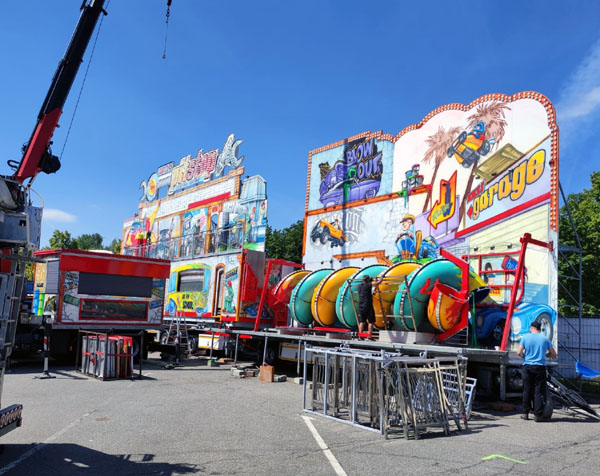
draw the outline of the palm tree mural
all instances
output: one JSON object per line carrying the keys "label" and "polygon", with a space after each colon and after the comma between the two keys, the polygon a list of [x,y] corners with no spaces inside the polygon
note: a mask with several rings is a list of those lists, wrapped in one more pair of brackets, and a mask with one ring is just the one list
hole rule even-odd
{"label": "palm tree mural", "polygon": [[[467,126],[468,130],[472,130],[478,122],[483,122],[485,125],[485,135],[489,138],[494,138],[495,141],[490,148],[497,148],[504,136],[507,123],[505,119],[505,110],[511,110],[506,104],[496,101],[490,101],[479,105],[474,113],[469,116]],[[472,165],[471,172],[462,199],[459,217],[460,224],[464,216],[467,201],[466,199],[471,191],[472,186],[475,174],[474,173],[475,165]]]}
{"label": "palm tree mural", "polygon": [[447,130],[440,126],[439,126],[437,131],[426,139],[426,143],[428,148],[423,158],[422,163],[425,164],[434,163],[434,172],[430,183],[432,188],[430,193],[428,195],[423,208],[423,214],[427,211],[432,201],[432,195],[435,188],[435,182],[438,171],[441,164],[447,157],[447,151],[454,139],[458,136],[461,131],[460,127],[452,127]]}

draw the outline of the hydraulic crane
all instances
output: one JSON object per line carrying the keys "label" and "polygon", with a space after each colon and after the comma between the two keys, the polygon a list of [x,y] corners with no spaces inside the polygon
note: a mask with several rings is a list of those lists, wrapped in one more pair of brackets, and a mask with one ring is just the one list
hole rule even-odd
{"label": "hydraulic crane", "polygon": [[[20,162],[8,160],[8,164],[14,171],[13,175],[0,175],[0,394],[1,395],[4,376],[13,348],[25,276],[25,265],[32,260],[30,253],[39,247],[42,212],[41,208],[32,206],[29,199],[29,192],[31,184],[40,171],[49,174],[54,173],[60,169],[60,161],[51,151],[52,137],[60,119],[64,105],[83,59],[83,57],[101,14],[106,14],[104,7],[105,0],[83,0],[80,17],[64,56],[60,61],[38,115],[37,121],[29,140],[23,148],[23,154]],[[0,411],[0,436],[21,425],[22,404],[14,404]]]}

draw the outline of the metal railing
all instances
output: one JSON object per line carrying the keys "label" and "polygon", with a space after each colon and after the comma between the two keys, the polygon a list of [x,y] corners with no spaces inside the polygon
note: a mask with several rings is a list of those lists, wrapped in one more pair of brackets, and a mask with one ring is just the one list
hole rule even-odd
{"label": "metal railing", "polygon": [[123,255],[146,257],[169,260],[193,258],[230,251],[240,250],[247,244],[257,242],[260,237],[264,237],[266,229],[264,225],[252,227],[247,234],[243,226],[238,225],[218,228],[212,231],[208,231],[169,238],[163,238],[159,237],[157,241],[123,248]]}

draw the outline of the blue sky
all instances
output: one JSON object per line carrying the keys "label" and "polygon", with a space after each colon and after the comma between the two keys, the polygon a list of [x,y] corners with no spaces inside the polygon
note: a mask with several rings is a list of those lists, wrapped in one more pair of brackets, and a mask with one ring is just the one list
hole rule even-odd
{"label": "blue sky", "polygon": [[[229,132],[244,140],[239,153],[245,155],[246,175],[260,174],[268,181],[269,223],[279,229],[303,218],[308,151],[366,130],[381,130],[394,134],[445,103],[465,103],[490,92],[511,93],[533,89],[547,95],[556,106],[560,133],[560,179],[567,194],[589,186],[589,173],[600,168],[599,120],[600,116],[600,1],[423,1],[419,2],[306,0],[302,2],[216,0],[210,1],[172,0],[166,59],[162,59],[165,31],[166,0],[111,0],[104,19],[69,137],[65,140],[90,57],[93,39],[67,102],[59,128],[54,135],[54,154],[62,152],[62,169],[55,175],[40,174],[33,185],[45,204],[42,245],[46,244],[54,229],[67,230],[73,235],[100,232],[106,243],[121,236],[123,219],[134,215],[141,192],[138,187],[158,166],[204,149],[221,148]],[[3,2],[0,23],[1,100],[0,139],[1,174],[10,174],[6,159],[20,160],[20,148],[29,136],[57,65],[64,52],[79,17],[80,0]]]}

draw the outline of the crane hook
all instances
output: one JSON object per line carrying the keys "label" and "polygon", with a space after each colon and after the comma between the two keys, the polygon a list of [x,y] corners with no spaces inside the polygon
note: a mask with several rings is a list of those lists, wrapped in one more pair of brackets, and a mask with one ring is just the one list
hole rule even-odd
{"label": "crane hook", "polygon": [[162,59],[166,59],[166,50],[167,44],[168,30],[168,26],[170,15],[170,9],[172,2],[172,0],[167,0],[166,23],[165,36],[164,46]]}

